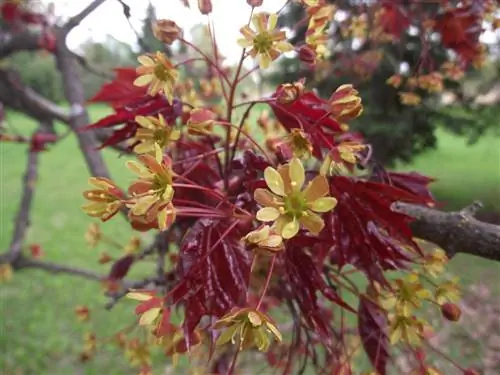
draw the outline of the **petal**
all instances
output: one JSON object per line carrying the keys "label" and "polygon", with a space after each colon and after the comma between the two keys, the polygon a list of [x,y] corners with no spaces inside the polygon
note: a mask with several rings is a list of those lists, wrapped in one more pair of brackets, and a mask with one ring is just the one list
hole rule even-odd
{"label": "petal", "polygon": [[326,196],[329,192],[329,187],[327,179],[324,176],[318,175],[310,182],[304,191],[305,198],[307,202],[313,202],[319,198]]}
{"label": "petal", "polygon": [[280,215],[280,214],[279,210],[273,207],[264,207],[257,212],[256,216],[257,220],[267,222],[276,220]]}
{"label": "petal", "polygon": [[310,209],[316,212],[320,212],[322,213],[330,211],[337,205],[337,201],[338,200],[333,197],[324,197],[316,199],[313,203],[309,205]]}
{"label": "petal", "polygon": [[274,231],[279,234],[282,234],[284,226],[287,224],[293,219],[290,219],[288,216],[282,215],[275,221],[271,228]]}
{"label": "petal", "polygon": [[270,232],[270,228],[267,224],[261,228],[250,232],[242,239],[252,243],[257,243],[266,240],[269,236]]}
{"label": "petal", "polygon": [[268,20],[268,24],[267,29],[270,31],[275,29],[276,27],[278,18],[276,14],[275,13],[271,13]]}
{"label": "petal", "polygon": [[294,218],[293,220],[288,223],[284,226],[282,231],[282,235],[284,239],[289,239],[293,237],[298,233],[299,229],[299,222]]}
{"label": "petal", "polygon": [[289,164],[285,164],[280,166],[277,169],[284,182],[285,189],[285,194],[287,195],[291,193],[292,191],[292,186],[290,176],[289,168]]}
{"label": "petal", "polygon": [[283,179],[276,169],[275,169],[271,167],[267,167],[264,172],[264,177],[267,184],[270,190],[274,193],[280,196],[284,196],[285,194],[284,187],[284,183]]}
{"label": "petal", "polygon": [[150,141],[144,141],[146,142],[142,142],[134,147],[133,151],[138,154],[142,154],[150,152],[150,151],[154,150],[154,147],[155,143]]}
{"label": "petal", "polygon": [[137,58],[138,62],[145,66],[153,66],[155,65],[155,61],[150,57],[145,55],[142,55]]}
{"label": "petal", "polygon": [[290,161],[289,166],[289,172],[291,183],[291,184],[293,191],[300,191],[304,183],[305,179],[305,171],[303,165],[299,159],[298,158],[294,158]]}
{"label": "petal", "polygon": [[240,33],[244,36],[244,40],[249,41],[252,45],[254,39],[256,35],[251,29],[251,28],[247,26],[243,26],[245,27],[240,28]]}
{"label": "petal", "polygon": [[262,54],[259,54],[259,65],[261,69],[267,69],[270,65],[272,61],[269,57],[268,55],[264,54],[260,53]]}
{"label": "petal", "polygon": [[126,294],[126,298],[128,298],[140,301],[147,301],[153,298],[154,297],[150,294],[138,292],[130,292]]}
{"label": "petal", "polygon": [[136,116],[134,120],[137,123],[141,126],[148,129],[153,129],[155,128],[151,121],[150,121],[148,117],[144,116]]}
{"label": "petal", "polygon": [[323,228],[324,226],[324,222],[322,218],[318,215],[314,213],[309,211],[306,215],[302,216],[299,220],[302,225],[310,232],[315,235],[319,234]]}
{"label": "petal", "polygon": [[276,248],[282,245],[283,244],[283,240],[281,236],[277,235],[271,235],[266,239],[262,241],[259,242],[259,245],[263,247],[272,248]]}
{"label": "petal", "polygon": [[281,334],[275,325],[269,322],[266,322],[266,328],[273,334],[277,341],[281,342],[282,340],[282,336]]}
{"label": "petal", "polygon": [[266,14],[264,13],[257,13],[259,14],[255,14],[252,18],[252,23],[255,27],[256,30],[258,34],[263,33],[265,30],[266,32],[266,22],[265,24],[266,18]]}
{"label": "petal", "polygon": [[149,325],[153,323],[156,318],[157,318],[161,311],[161,308],[153,308],[143,313],[139,321],[140,326],[141,325]]}
{"label": "petal", "polygon": [[223,331],[216,341],[216,346],[220,346],[224,345],[230,341],[234,344],[234,337],[240,327],[240,325],[238,324],[234,324]]}
{"label": "petal", "polygon": [[137,162],[132,160],[130,160],[126,162],[126,166],[129,170],[137,175],[142,178],[148,177],[149,176],[149,172],[148,171],[144,166]]}
{"label": "petal", "polygon": [[153,78],[153,75],[151,74],[145,74],[147,75],[142,75],[136,78],[133,84],[136,86],[144,86],[149,85]]}
{"label": "petal", "polygon": [[293,47],[290,43],[286,42],[278,42],[275,46],[275,48],[281,52],[288,52],[293,51],[294,48]]}
{"label": "petal", "polygon": [[254,198],[256,202],[260,205],[264,207],[273,207],[277,208],[283,205],[283,200],[279,197],[276,196],[269,191],[269,190],[261,188],[259,188],[255,190],[254,194]]}
{"label": "petal", "polygon": [[237,42],[238,46],[240,46],[242,48],[247,48],[252,46],[253,45],[253,41],[250,41],[246,39],[238,39]]}

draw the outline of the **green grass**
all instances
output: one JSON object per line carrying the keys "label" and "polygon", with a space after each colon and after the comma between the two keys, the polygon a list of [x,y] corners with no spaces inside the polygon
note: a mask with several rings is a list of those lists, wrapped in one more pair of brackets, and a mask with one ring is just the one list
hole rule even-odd
{"label": "green grass", "polygon": [[[121,353],[110,351],[102,352],[92,361],[84,365],[78,362],[83,333],[89,328],[102,337],[127,324],[133,319],[133,303],[124,301],[116,306],[111,314],[102,308],[106,300],[98,283],[64,275],[53,275],[37,270],[26,270],[16,274],[11,282],[0,286],[0,365],[4,374],[134,374],[123,361]],[[98,252],[104,250],[119,257],[119,252],[111,248],[89,249],[82,236],[91,220],[79,210],[83,200],[81,193],[87,186],[88,172],[74,136],[70,135],[48,152],[40,154],[40,168],[31,220],[32,224],[25,243],[40,243],[43,247],[46,260],[93,269],[105,273],[108,267],[97,265]],[[438,149],[419,156],[412,165],[400,167],[419,171],[439,179],[434,188],[437,197],[448,202],[448,208],[462,207],[475,199],[483,200],[488,207],[500,211],[499,138],[485,137],[473,146],[467,147],[464,141],[440,130]],[[0,143],[0,250],[8,247],[20,196],[21,180],[27,160],[23,145]],[[453,270],[468,282],[489,273],[493,276],[500,271],[500,267],[489,262],[459,255],[451,264]],[[130,177],[122,160],[113,151],[104,151],[112,176],[120,183],[128,181]],[[130,232],[128,224],[119,217],[103,226],[106,233],[125,242]],[[17,113],[9,113],[8,121],[29,135],[36,125]],[[92,323],[77,323],[73,311],[77,304],[89,305],[93,314]],[[105,107],[91,107],[92,118],[97,119],[108,111]],[[143,271],[154,265],[145,265]],[[58,126],[60,133],[65,129]]]}

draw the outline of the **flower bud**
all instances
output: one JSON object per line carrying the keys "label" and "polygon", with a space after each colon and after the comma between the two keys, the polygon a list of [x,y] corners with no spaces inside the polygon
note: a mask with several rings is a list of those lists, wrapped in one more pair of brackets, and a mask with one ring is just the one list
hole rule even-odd
{"label": "flower bud", "polygon": [[218,117],[215,113],[209,110],[205,109],[193,109],[190,113],[189,121],[188,119],[187,123],[188,133],[192,135],[210,135],[214,121]]}
{"label": "flower bud", "polygon": [[480,375],[480,374],[477,370],[470,368],[464,370],[463,375]]}
{"label": "flower bud", "polygon": [[284,104],[289,104],[293,102],[299,98],[303,94],[304,90],[304,81],[300,80],[292,84],[285,84],[281,85],[281,89],[277,99],[279,103]]}
{"label": "flower bud", "polygon": [[203,15],[207,15],[211,13],[212,11],[212,1],[210,0],[198,0],[198,6],[199,10]]}
{"label": "flower bud", "polygon": [[248,5],[252,6],[253,7],[258,7],[262,5],[263,1],[264,0],[247,0]]}
{"label": "flower bud", "polygon": [[178,39],[181,34],[181,29],[173,20],[162,19],[154,22],[152,27],[154,36],[159,40],[164,43],[170,45],[176,40]]}
{"label": "flower bud", "polygon": [[441,306],[441,310],[442,314],[446,319],[454,322],[459,320],[461,315],[461,310],[456,304],[450,303],[446,303]]}
{"label": "flower bud", "polygon": [[345,84],[338,87],[336,91],[332,95],[329,100],[332,115],[340,122],[345,122],[353,119],[357,117],[363,112],[362,99],[358,96],[359,92],[353,88],[353,86],[349,84]]}
{"label": "flower bud", "polygon": [[300,61],[306,64],[311,65],[315,65],[316,63],[317,55],[315,51],[307,45],[303,45],[298,48],[298,57]]}

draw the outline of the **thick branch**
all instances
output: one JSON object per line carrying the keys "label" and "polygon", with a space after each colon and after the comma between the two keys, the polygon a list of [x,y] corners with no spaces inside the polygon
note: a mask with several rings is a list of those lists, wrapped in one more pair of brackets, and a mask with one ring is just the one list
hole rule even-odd
{"label": "thick branch", "polygon": [[65,24],[62,29],[65,37],[73,28],[74,28],[79,25],[82,21],[96,9],[106,1],[107,0],[93,0],[89,5],[78,14],[70,18],[66,24]]}
{"label": "thick branch", "polygon": [[21,51],[33,51],[37,50],[41,48],[40,41],[40,34],[29,30],[18,32],[13,32],[1,30],[0,33],[0,58],[4,58],[8,56],[13,53]]}
{"label": "thick branch", "polygon": [[6,105],[12,108],[25,113],[34,118],[41,119],[55,119],[68,124],[70,117],[66,110],[40,95],[22,83],[20,76],[17,72],[10,70],[0,69],[0,100]]}
{"label": "thick branch", "polygon": [[[97,144],[95,136],[92,132],[79,132],[79,129],[89,124],[89,118],[88,113],[85,107],[86,102],[82,83],[78,73],[77,62],[66,44],[66,36],[63,31],[59,30],[57,34],[57,51],[56,56],[58,68],[61,72],[64,92],[66,100],[71,104],[71,115],[69,125],[76,135],[78,139],[79,145],[91,174],[94,176],[105,177],[109,178],[109,172],[100,152],[97,149]],[[93,2],[101,4],[103,0]]]}
{"label": "thick branch", "polygon": [[500,261],[500,226],[486,223],[476,220],[473,216],[475,212],[481,205],[476,203],[458,212],[444,212],[429,208],[415,205],[398,202],[393,206],[393,210],[407,215],[415,219],[412,223],[411,227],[415,236],[434,243],[444,249],[450,258],[459,253],[465,253],[478,256],[483,258]]}

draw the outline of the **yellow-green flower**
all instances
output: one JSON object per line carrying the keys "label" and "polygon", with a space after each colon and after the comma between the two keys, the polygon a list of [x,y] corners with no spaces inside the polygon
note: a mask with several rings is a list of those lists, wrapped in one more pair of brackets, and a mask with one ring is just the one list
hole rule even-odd
{"label": "yellow-green flower", "polygon": [[82,210],[88,215],[92,217],[97,217],[106,222],[118,212],[122,205],[123,194],[119,188],[114,183],[114,182],[106,178],[100,177],[89,178],[89,184],[93,185],[95,188],[91,190],[84,191],[83,196],[90,202],[82,206]]}
{"label": "yellow-green flower", "polygon": [[151,222],[157,218],[161,230],[166,228],[164,223],[172,222],[166,218],[172,215],[173,206],[170,204],[174,194],[173,184],[173,174],[170,163],[164,160],[159,161],[150,155],[142,155],[138,157],[142,164],[134,161],[128,161],[127,166],[131,171],[138,175],[139,179],[135,181],[130,185],[128,190],[132,198],[127,204],[131,209],[129,214],[133,216],[143,216],[146,222]]}
{"label": "yellow-green flower", "polygon": [[417,346],[420,344],[424,329],[425,322],[419,319],[414,316],[396,315],[392,315],[389,317],[390,325],[390,343],[393,345],[397,344],[400,341],[402,341],[413,346]]}
{"label": "yellow-green flower", "polygon": [[84,237],[86,241],[89,245],[91,247],[95,247],[101,241],[102,237],[103,237],[102,232],[98,224],[96,223],[90,223],[89,227],[84,235]]}
{"label": "yellow-green flower", "polygon": [[395,289],[387,294],[381,296],[380,302],[383,308],[387,310],[394,308],[396,308],[398,314],[409,316],[412,310],[420,307],[422,300],[429,299],[433,296],[428,289],[425,289],[419,281],[417,275],[411,274],[405,279],[396,279],[392,289]]}
{"label": "yellow-green flower", "polygon": [[170,103],[173,101],[173,90],[175,83],[178,78],[179,74],[165,54],[161,52],[157,52],[153,55],[142,55],[137,58],[142,65],[136,68],[137,75],[139,75],[134,82],[134,85],[139,86],[148,86],[148,93],[153,96],[162,93],[164,94]]}
{"label": "yellow-green flower", "polygon": [[270,345],[269,332],[277,341],[282,342],[282,337],[276,326],[262,313],[256,310],[250,308],[246,308],[227,314],[215,323],[214,329],[227,328],[222,333],[217,340],[216,345],[221,346],[229,342],[233,344],[237,344],[240,351],[251,347],[256,346],[259,351],[267,351]]}
{"label": "yellow-green flower", "polygon": [[436,277],[444,272],[444,267],[448,260],[448,258],[444,250],[436,248],[433,253],[426,256],[423,261],[423,268],[430,276]]}
{"label": "yellow-green flower", "polygon": [[240,29],[241,34],[245,37],[238,40],[238,44],[243,48],[247,48],[251,47],[249,54],[253,57],[259,58],[259,64],[262,69],[269,67],[270,63],[275,60],[283,53],[288,52],[293,50],[293,46],[286,41],[286,32],[276,29],[277,20],[278,18],[276,14],[259,13],[252,16],[252,23],[256,30],[252,30],[249,26],[245,26]]}
{"label": "yellow-green flower", "polygon": [[167,124],[164,117],[160,114],[158,117],[150,116],[136,116],[135,121],[140,126],[131,142],[133,143],[140,142],[132,150],[138,154],[151,153],[163,153],[163,149],[171,142],[180,139],[180,131]]}
{"label": "yellow-green flower", "polygon": [[255,200],[263,207],[258,211],[256,216],[257,220],[265,222],[274,222],[272,229],[286,239],[294,237],[298,232],[301,225],[314,234],[319,234],[324,226],[324,221],[318,213],[324,213],[332,210],[337,205],[337,199],[328,196],[329,188],[327,179],[323,176],[318,175],[302,190],[305,180],[305,170],[299,158],[293,158],[289,164],[283,165],[276,169],[269,167],[264,171],[264,177],[269,189],[256,189],[254,196]]}
{"label": "yellow-green flower", "polygon": [[453,279],[446,281],[442,283],[436,288],[434,297],[437,303],[441,305],[446,302],[452,302],[454,303],[459,301],[461,296],[460,287],[459,289],[458,283],[459,279],[455,276]]}
{"label": "yellow-green flower", "polygon": [[280,251],[284,248],[283,244],[283,240],[281,236],[274,233],[270,227],[265,225],[260,228],[247,234],[243,239],[243,240],[250,249],[258,252],[267,253],[275,253]]}

